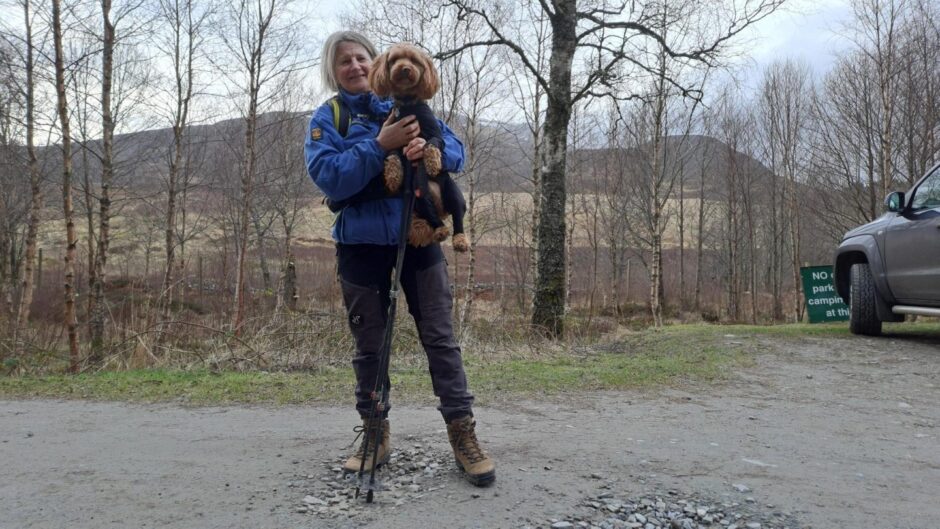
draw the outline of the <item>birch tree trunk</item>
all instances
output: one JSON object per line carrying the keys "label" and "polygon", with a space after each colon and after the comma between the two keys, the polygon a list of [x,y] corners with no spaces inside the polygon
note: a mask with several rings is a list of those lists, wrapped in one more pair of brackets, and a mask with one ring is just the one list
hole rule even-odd
{"label": "birch tree trunk", "polygon": [[285,242],[285,259],[284,269],[282,273],[282,279],[281,292],[279,298],[279,304],[291,311],[296,311],[298,298],[296,268],[292,251],[292,227],[286,222],[284,222]]}
{"label": "birch tree trunk", "polygon": [[540,215],[536,236],[538,251],[536,286],[532,322],[537,328],[543,329],[551,336],[557,338],[564,335],[565,280],[566,276],[565,247],[566,223],[565,211],[566,201],[566,188],[565,175],[567,152],[567,129],[571,114],[571,70],[576,44],[576,2],[572,0],[555,1],[556,10],[552,19],[553,32],[550,65],[550,79],[546,115],[540,187]]}
{"label": "birch tree trunk", "polygon": [[735,150],[730,144],[727,149],[728,161],[727,191],[728,195],[727,214],[728,238],[728,310],[729,318],[733,321],[738,321],[740,316],[739,279],[739,252],[737,182],[737,168]]}
{"label": "birch tree trunk", "polygon": [[679,174],[678,189],[678,216],[677,220],[679,236],[679,301],[680,309],[684,311],[687,309],[687,302],[685,272],[685,232],[686,228],[684,198],[685,200],[685,193],[684,189],[685,183],[685,172],[684,170]]}
{"label": "birch tree trunk", "polygon": [[665,53],[661,51],[656,91],[656,99],[653,111],[653,138],[650,183],[650,210],[651,244],[652,256],[650,270],[650,306],[654,327],[662,327],[662,279],[663,275],[662,262],[663,209],[665,202],[665,197],[660,196],[665,178],[665,144],[664,131],[667,94],[665,84],[666,77],[665,62]]}
{"label": "birch tree trunk", "polygon": [[102,20],[103,20],[101,105],[102,117],[102,159],[101,186],[99,200],[99,216],[98,241],[95,259],[95,277],[91,294],[92,299],[89,317],[89,330],[91,347],[89,361],[94,363],[101,360],[104,344],[106,311],[104,296],[104,287],[110,235],[110,189],[113,176],[113,144],[114,124],[111,105],[114,47],[114,26],[110,19],[111,0],[101,0]]}
{"label": "birch tree trunk", "polygon": [[708,153],[703,152],[700,172],[699,193],[697,219],[696,250],[696,269],[694,295],[694,310],[701,313],[701,297],[703,254],[703,250],[705,215],[705,181]]}
{"label": "birch tree trunk", "polygon": [[236,271],[235,304],[234,310],[233,329],[236,336],[240,336],[240,329],[243,322],[245,306],[245,266],[248,243],[249,223],[249,217],[252,199],[252,188],[254,169],[256,159],[255,148],[255,132],[257,117],[257,91],[254,87],[256,74],[253,69],[250,73],[252,88],[249,95],[249,110],[248,115],[245,119],[246,126],[243,168],[241,179],[241,191],[242,197],[237,228],[238,232]]}
{"label": "birch tree trunk", "polygon": [[162,321],[165,327],[170,318],[174,287],[174,270],[176,263],[177,198],[186,132],[188,127],[189,109],[193,93],[193,77],[196,31],[202,19],[194,20],[192,0],[163,0],[161,3],[162,17],[171,27],[169,54],[172,60],[175,85],[172,132],[173,140],[167,182],[167,199],[165,223],[165,254],[166,258],[162,289]]}
{"label": "birch tree trunk", "polygon": [[26,240],[26,249],[13,335],[13,345],[17,347],[17,332],[28,323],[34,288],[34,270],[36,262],[38,230],[43,201],[40,170],[34,141],[35,129],[34,64],[34,50],[30,10],[30,0],[23,0],[26,49],[25,64],[26,86],[25,102],[26,108],[26,140],[31,198]]}
{"label": "birch tree trunk", "polygon": [[73,208],[71,190],[71,175],[72,171],[71,154],[71,142],[67,96],[66,91],[64,57],[62,39],[61,10],[61,0],[52,0],[53,35],[55,52],[55,71],[57,102],[57,111],[62,131],[63,175],[62,183],[63,209],[66,231],[66,243],[64,267],[64,318],[68,336],[70,367],[72,373],[78,373],[80,363],[74,288],[75,268],[75,255],[77,240],[73,216]]}
{"label": "birch tree trunk", "polygon": [[265,7],[259,2],[256,6],[244,0],[235,6],[240,38],[234,45],[230,44],[236,52],[249,84],[246,88],[247,106],[244,119],[245,126],[244,145],[240,186],[241,198],[236,229],[237,244],[236,279],[232,327],[235,335],[239,337],[244,319],[246,279],[245,275],[246,257],[249,241],[249,226],[252,203],[254,174],[257,159],[256,146],[256,133],[260,92],[263,81],[262,62],[267,45],[267,33],[273,18],[277,0],[270,0]]}

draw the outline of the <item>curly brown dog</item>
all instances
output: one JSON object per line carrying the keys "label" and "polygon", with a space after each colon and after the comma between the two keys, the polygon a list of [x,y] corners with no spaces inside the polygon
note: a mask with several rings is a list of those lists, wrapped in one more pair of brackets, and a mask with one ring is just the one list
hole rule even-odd
{"label": "curly brown dog", "polygon": [[[441,127],[426,101],[432,98],[439,88],[439,77],[430,57],[412,44],[401,43],[393,46],[374,60],[369,73],[369,80],[372,91],[379,97],[391,96],[394,102],[393,111],[397,120],[410,115],[415,115],[421,130],[421,137],[426,140],[422,165],[418,164],[415,173],[415,214],[409,233],[409,245],[422,246],[445,240],[450,233],[442,221],[450,214],[454,228],[453,244],[455,251],[464,252],[470,248],[463,228],[463,219],[467,207],[462,193],[448,172],[442,170],[442,157],[443,141]],[[403,180],[402,154],[397,152],[389,154],[385,161],[384,176],[386,189],[390,192],[398,192]]]}

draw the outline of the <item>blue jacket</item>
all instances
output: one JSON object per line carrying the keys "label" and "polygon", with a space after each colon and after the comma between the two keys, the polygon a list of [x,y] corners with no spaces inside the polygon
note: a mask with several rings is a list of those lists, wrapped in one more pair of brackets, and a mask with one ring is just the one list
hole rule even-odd
{"label": "blue jacket", "polygon": [[[329,199],[337,201],[351,197],[361,190],[375,177],[381,178],[386,154],[379,145],[376,138],[392,106],[392,101],[379,99],[371,93],[355,95],[341,90],[340,96],[349,110],[351,121],[345,138],[334,128],[332,108],[327,104],[321,105],[314,113],[309,126],[305,143],[305,156],[308,174]],[[394,245],[398,243],[403,201],[401,196],[351,204],[340,212],[332,231],[333,240],[345,244],[369,244]],[[464,161],[463,145],[448,127],[440,122],[444,137],[443,165],[446,170],[457,173],[462,169]]]}

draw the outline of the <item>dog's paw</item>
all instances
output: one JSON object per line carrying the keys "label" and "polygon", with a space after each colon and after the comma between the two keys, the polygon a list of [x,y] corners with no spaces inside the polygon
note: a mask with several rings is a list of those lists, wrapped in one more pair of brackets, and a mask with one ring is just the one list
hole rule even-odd
{"label": "dog's paw", "polygon": [[469,250],[469,243],[465,234],[464,233],[460,233],[453,236],[452,241],[453,249],[457,252],[464,253]]}
{"label": "dog's paw", "polygon": [[398,192],[401,187],[403,179],[403,170],[401,162],[398,156],[393,155],[386,158],[384,164],[384,184],[388,193],[393,194]]}
{"label": "dog's paw", "polygon": [[433,237],[434,242],[444,242],[450,234],[450,230],[446,226],[442,226],[434,230]]}
{"label": "dog's paw", "polygon": [[442,155],[440,150],[435,146],[431,144],[427,144],[424,151],[424,158],[425,168],[429,176],[433,178],[440,174],[442,167]]}
{"label": "dog's paw", "polygon": [[423,219],[416,218],[412,220],[408,236],[408,241],[410,245],[418,247],[428,246],[430,244],[434,241],[434,230],[427,221]]}

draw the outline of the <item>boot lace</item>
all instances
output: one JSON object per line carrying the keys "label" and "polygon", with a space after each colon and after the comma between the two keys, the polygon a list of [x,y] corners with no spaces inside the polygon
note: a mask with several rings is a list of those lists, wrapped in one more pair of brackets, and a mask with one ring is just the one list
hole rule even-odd
{"label": "boot lace", "polygon": [[365,446],[368,433],[367,429],[364,425],[360,425],[353,428],[353,432],[358,433],[350,445],[350,446],[354,445],[361,437],[362,439],[357,450],[354,455],[360,459],[364,459],[366,446]]}
{"label": "boot lace", "polygon": [[459,450],[469,461],[472,464],[478,463],[486,458],[485,454],[479,444],[474,431],[471,429],[461,429],[458,434],[456,444]]}
{"label": "boot lace", "polygon": [[[354,427],[353,430],[357,435],[349,446],[354,445],[361,437],[362,439],[354,455],[361,459],[365,458],[366,441],[372,436],[374,431],[379,427],[379,423],[368,425],[359,425]],[[387,434],[387,429],[383,431],[383,439],[378,440],[380,445],[385,441],[385,437]],[[374,448],[371,441],[370,444],[370,450]]]}

